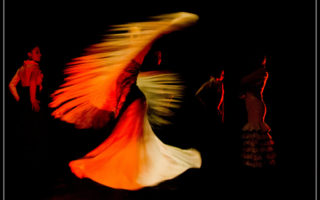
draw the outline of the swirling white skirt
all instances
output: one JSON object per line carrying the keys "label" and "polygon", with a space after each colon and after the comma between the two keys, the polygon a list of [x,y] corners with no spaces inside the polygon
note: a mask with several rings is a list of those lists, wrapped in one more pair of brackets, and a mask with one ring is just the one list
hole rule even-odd
{"label": "swirling white skirt", "polygon": [[112,133],[102,144],[79,160],[71,161],[69,165],[73,173],[80,178],[88,178],[103,185],[117,189],[136,190],[149,186],[154,186],[166,180],[173,179],[190,168],[201,168],[201,157],[199,152],[194,149],[182,149],[172,146],[164,144],[154,133],[149,123],[146,111],[147,109],[145,98],[138,98],[129,105],[120,118]]}

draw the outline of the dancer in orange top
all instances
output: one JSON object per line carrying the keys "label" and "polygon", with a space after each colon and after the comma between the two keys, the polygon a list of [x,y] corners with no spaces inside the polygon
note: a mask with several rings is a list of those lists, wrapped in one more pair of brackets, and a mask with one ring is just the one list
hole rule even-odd
{"label": "dancer in orange top", "polygon": [[[29,99],[28,99],[24,101],[28,101],[31,103],[31,107],[33,111],[38,112],[40,109],[39,103],[41,102],[37,99],[37,93],[41,91],[42,89],[42,83],[43,75],[40,69],[39,63],[41,59],[41,54],[39,46],[35,46],[35,47],[31,49],[31,51],[27,53],[29,58],[28,60],[25,60],[23,66],[19,68],[9,84],[9,88],[16,101],[20,102],[20,96],[18,92],[17,91],[16,87],[19,82],[21,82],[22,89],[23,88],[27,88],[29,92]],[[39,87],[39,90],[37,90],[37,87]]]}
{"label": "dancer in orange top", "polygon": [[[11,110],[9,106],[10,114],[14,115],[14,127],[7,132],[8,140],[7,148],[10,149],[9,163],[10,169],[7,176],[9,181],[8,185],[13,184],[16,189],[17,180],[20,180],[19,189],[24,194],[26,198],[36,198],[35,195],[40,195],[46,188],[48,177],[43,175],[48,171],[48,159],[49,155],[48,142],[48,136],[46,122],[46,109],[42,106],[45,100],[43,92],[45,90],[42,85],[44,76],[39,65],[42,55],[39,46],[34,45],[27,53],[28,58],[16,72],[9,84],[9,90],[17,102],[17,110]],[[10,170],[13,172],[10,174]]]}

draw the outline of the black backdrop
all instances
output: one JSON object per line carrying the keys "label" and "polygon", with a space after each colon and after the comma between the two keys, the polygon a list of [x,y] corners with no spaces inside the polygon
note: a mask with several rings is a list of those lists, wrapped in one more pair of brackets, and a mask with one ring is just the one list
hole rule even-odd
{"label": "black backdrop", "polygon": [[[307,4],[296,4],[289,1],[263,1],[255,2],[243,1],[239,2],[225,1],[127,1],[52,1],[52,2],[32,0],[20,2],[5,1],[4,17],[5,59],[4,65],[5,77],[5,135],[10,134],[10,129],[15,123],[15,103],[6,86],[25,58],[25,48],[29,43],[38,42],[43,53],[41,64],[46,80],[46,94],[51,94],[63,81],[63,67],[74,57],[80,56],[85,48],[100,40],[110,25],[145,19],[149,16],[180,11],[192,12],[199,15],[200,19],[197,25],[186,30],[164,37],[159,43],[164,53],[163,62],[184,76],[191,94],[208,78],[208,74],[216,74],[219,68],[224,68],[226,76],[226,88],[231,90],[240,75],[245,73],[248,59],[255,59],[256,54],[265,54],[270,58],[268,68],[270,75],[264,95],[268,108],[266,120],[273,129],[274,139],[277,144],[278,162],[276,173],[280,178],[269,183],[280,181],[282,186],[289,186],[289,190],[283,189],[282,197],[300,195],[310,200],[314,194],[315,154],[315,91],[315,11],[314,1]],[[53,142],[51,144],[57,169],[63,165],[69,160],[79,157],[97,145],[104,136],[90,131],[77,131],[71,126],[55,120],[49,115],[52,110],[47,109],[48,127]],[[186,107],[187,111],[182,112],[185,118],[181,119],[193,123],[195,127],[183,129],[182,133],[168,136],[168,141],[187,147],[197,145],[201,146],[202,142],[195,144],[193,139],[201,137],[211,141],[210,145],[216,144],[215,137],[197,132],[196,117],[198,113],[195,108]],[[226,92],[226,106],[232,107],[232,99]],[[15,141],[4,141],[7,147],[13,146]],[[6,158],[10,158],[10,152],[6,151]],[[223,138],[229,140],[233,133]],[[225,114],[232,116],[232,110]],[[186,134],[187,129],[194,131]],[[229,170],[237,170],[235,166]],[[191,105],[194,100],[189,100]],[[228,141],[221,144],[227,145]],[[90,137],[92,142],[88,144]]]}

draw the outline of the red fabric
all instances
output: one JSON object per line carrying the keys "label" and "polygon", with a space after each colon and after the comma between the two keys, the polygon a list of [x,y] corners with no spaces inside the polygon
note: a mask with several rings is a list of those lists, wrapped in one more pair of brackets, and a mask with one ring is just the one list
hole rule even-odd
{"label": "red fabric", "polygon": [[70,162],[69,165],[72,171],[77,177],[82,178],[89,177],[93,180],[101,184],[114,188],[125,188],[131,190],[135,190],[142,187],[136,182],[139,171],[139,163],[142,158],[140,158],[139,150],[142,143],[140,141],[143,135],[143,123],[146,106],[144,98],[141,98],[134,101],[123,114],[113,132],[106,140],[95,149],[87,154],[84,158]]}

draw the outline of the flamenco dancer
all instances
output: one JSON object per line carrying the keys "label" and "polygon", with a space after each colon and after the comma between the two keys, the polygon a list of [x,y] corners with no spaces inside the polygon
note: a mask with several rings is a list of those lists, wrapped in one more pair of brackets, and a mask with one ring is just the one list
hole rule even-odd
{"label": "flamenco dancer", "polygon": [[[217,95],[217,107],[215,103],[214,104],[214,105],[217,111],[222,123],[224,122],[224,86],[223,82],[224,76],[224,70],[222,70],[220,76],[221,77],[216,78],[212,76],[210,76],[210,79],[201,85],[201,87],[196,91],[195,95],[204,106],[208,108],[212,102],[208,102],[202,99],[203,98],[201,94],[203,91],[213,89],[213,87],[216,91]],[[207,96],[209,96],[208,93]]]}
{"label": "flamenco dancer", "polygon": [[[40,195],[43,191],[42,187],[46,185],[46,180],[43,175],[48,168],[48,136],[46,131],[45,108],[43,107],[45,99],[43,88],[43,74],[40,67],[40,63],[42,55],[39,46],[32,44],[27,49],[27,54],[28,58],[24,61],[22,66],[18,69],[9,84],[9,90],[13,96],[17,103],[17,113],[15,113],[15,125],[14,132],[7,138],[14,137],[14,149],[10,149],[11,155],[17,154],[8,158],[10,164],[13,157],[12,166],[8,169],[9,173],[14,170],[13,177],[9,175],[8,182],[8,187],[9,189],[12,181],[14,185],[12,187],[17,187],[16,182],[17,179],[22,179],[19,186],[21,190],[24,189],[26,193],[21,192],[26,196],[31,195],[35,198],[35,194]],[[24,163],[22,169],[20,163]],[[12,148],[9,144],[7,148]],[[20,195],[19,193],[11,195]]]}
{"label": "flamenco dancer", "polygon": [[250,167],[257,168],[271,166],[275,165],[275,153],[273,147],[274,142],[270,134],[271,129],[265,122],[266,109],[266,105],[263,99],[263,93],[268,77],[268,73],[266,69],[266,56],[262,62],[262,63],[257,69],[243,77],[240,84],[242,88],[243,93],[241,97],[245,102],[247,112],[247,116],[248,122],[242,127],[243,135],[242,133],[243,145],[242,154],[243,164]]}
{"label": "flamenco dancer", "polygon": [[89,48],[87,54],[72,61],[64,72],[69,75],[65,80],[66,81],[53,95],[53,100],[50,105],[57,109],[52,113],[54,117],[73,124],[79,129],[104,127],[111,120],[115,120],[116,124],[110,136],[96,148],[78,160],[71,161],[69,165],[73,173],[80,178],[88,178],[103,185],[117,189],[136,190],[149,186],[154,186],[166,180],[173,179],[190,168],[201,168],[201,155],[196,149],[182,149],[165,144],[156,136],[151,127],[154,123],[158,125],[169,123],[166,117],[172,114],[172,108],[178,107],[181,100],[183,88],[176,74],[158,71],[144,72],[138,71],[146,55],[155,41],[165,34],[185,28],[195,23],[199,17],[195,14],[180,12],[152,17],[149,21],[115,25],[104,41]]}
{"label": "flamenco dancer", "polygon": [[[28,59],[24,61],[24,64],[19,68],[14,76],[10,82],[9,87],[11,93],[14,97],[17,102],[25,103],[29,102],[29,109],[38,112],[40,109],[39,103],[41,102],[37,98],[37,93],[41,92],[42,88],[42,83],[43,75],[40,69],[39,63],[41,59],[42,54],[41,54],[39,46],[34,46],[27,52]],[[16,87],[20,81],[22,87],[19,95]],[[24,93],[28,94],[24,96]],[[27,92],[24,92],[25,89]],[[22,101],[21,99],[22,94]]]}

